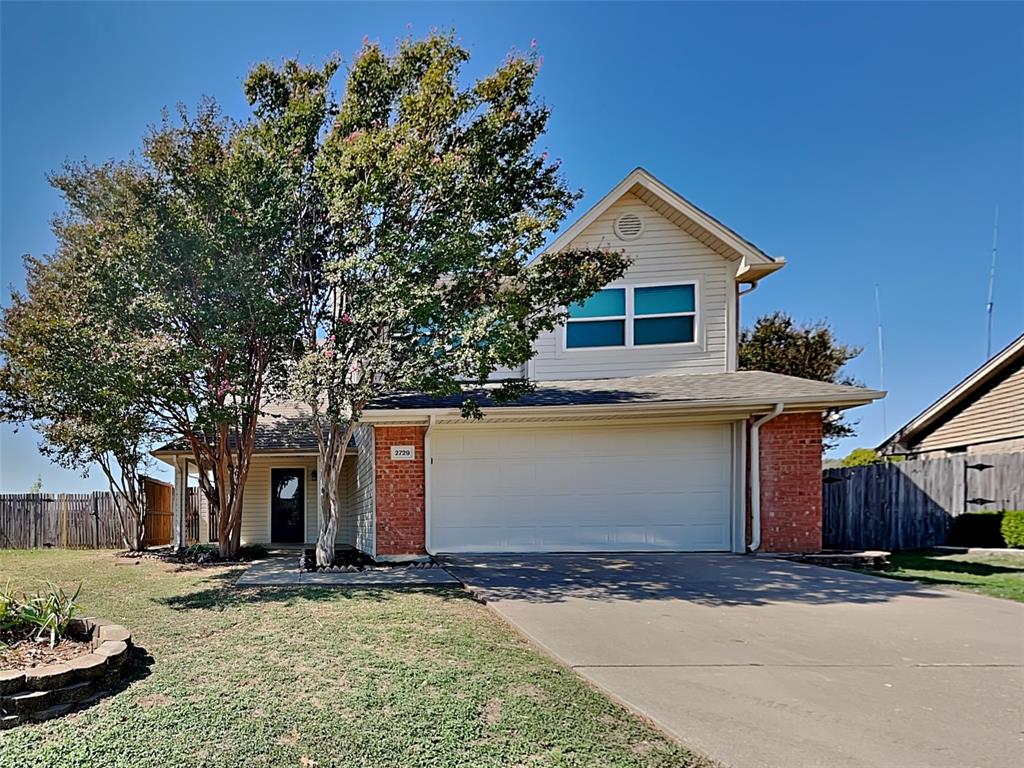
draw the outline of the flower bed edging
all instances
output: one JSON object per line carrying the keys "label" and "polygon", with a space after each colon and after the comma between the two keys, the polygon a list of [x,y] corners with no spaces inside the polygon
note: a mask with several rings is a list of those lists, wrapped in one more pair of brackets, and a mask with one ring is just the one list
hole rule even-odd
{"label": "flower bed edging", "polygon": [[93,703],[118,687],[130,673],[130,665],[126,664],[132,647],[131,633],[123,627],[100,619],[74,619],[69,626],[68,635],[90,642],[92,651],[67,661],[24,670],[0,670],[0,730],[13,727],[24,722],[45,720],[65,714],[73,708]]}

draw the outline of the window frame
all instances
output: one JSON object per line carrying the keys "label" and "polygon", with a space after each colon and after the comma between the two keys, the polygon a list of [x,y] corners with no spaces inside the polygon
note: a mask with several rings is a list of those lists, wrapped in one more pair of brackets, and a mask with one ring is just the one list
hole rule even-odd
{"label": "window frame", "polygon": [[[628,286],[612,284],[605,286],[595,293],[605,290],[623,290],[623,315],[596,316],[583,318],[574,318],[568,317],[562,328],[563,348],[575,350],[600,350],[619,349],[627,346],[631,336],[629,317],[631,298],[631,292]],[[568,347],[568,327],[570,323],[586,323],[616,321],[623,321],[624,330],[623,334],[624,344],[618,345],[578,346]]]}
{"label": "window frame", "polygon": [[[701,311],[701,285],[699,279],[688,279],[646,283],[626,284],[612,283],[600,289],[625,289],[625,315],[581,318],[567,318],[561,329],[561,347],[564,352],[588,352],[627,349],[646,349],[700,347]],[[672,287],[692,286],[694,294],[694,307],[693,311],[635,315],[634,293],[636,289]],[[692,341],[670,342],[655,344],[634,344],[634,322],[638,319],[666,318],[664,317],[694,317],[694,332]],[[623,320],[625,324],[624,344],[612,346],[568,346],[568,325],[572,322],[577,323],[610,320]]]}

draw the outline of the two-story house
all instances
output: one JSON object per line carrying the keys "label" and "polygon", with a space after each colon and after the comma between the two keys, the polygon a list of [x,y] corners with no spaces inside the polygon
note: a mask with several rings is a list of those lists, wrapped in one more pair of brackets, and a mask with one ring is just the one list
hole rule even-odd
{"label": "two-story house", "polygon": [[[498,406],[479,391],[486,417],[472,422],[460,417],[461,399],[400,393],[367,409],[345,461],[342,479],[343,515],[337,540],[383,560],[452,552],[665,551],[817,551],[821,545],[821,484],[822,418],[825,411],[863,405],[883,395],[879,392],[736,368],[740,296],[784,266],[642,170],[636,169],[554,241],[551,250],[588,245],[624,249],[634,260],[626,275],[571,310],[565,325],[540,337],[526,370],[503,372],[537,381],[536,391],[511,404]],[[319,528],[316,448],[297,411],[285,406],[261,428],[245,492],[241,538],[246,542],[313,544]],[[163,450],[156,455],[175,466],[179,499],[183,499],[188,456]],[[201,518],[200,540],[208,541],[210,526]]]}

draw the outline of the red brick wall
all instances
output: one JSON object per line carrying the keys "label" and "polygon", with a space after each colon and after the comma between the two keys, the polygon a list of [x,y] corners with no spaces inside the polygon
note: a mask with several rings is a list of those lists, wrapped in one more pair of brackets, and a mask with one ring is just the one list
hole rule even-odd
{"label": "red brick wall", "polygon": [[820,413],[782,414],[760,427],[761,539],[760,552],[819,552],[822,544],[822,418]]}
{"label": "red brick wall", "polygon": [[[425,427],[407,426],[375,426],[376,549],[378,555],[417,555],[425,553],[425,482],[423,454]],[[411,461],[390,459],[392,445],[415,445],[416,459]]]}

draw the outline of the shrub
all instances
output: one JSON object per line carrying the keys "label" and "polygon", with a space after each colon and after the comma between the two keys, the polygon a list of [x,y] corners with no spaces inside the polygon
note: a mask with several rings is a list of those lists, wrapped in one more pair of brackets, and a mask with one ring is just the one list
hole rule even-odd
{"label": "shrub", "polygon": [[1003,512],[1001,524],[1001,534],[1006,546],[1020,548],[1024,548],[1024,510],[1008,510]]}
{"label": "shrub", "polygon": [[1004,547],[1005,543],[1001,531],[1001,527],[1003,516],[1003,512],[970,512],[960,514],[954,518],[948,541],[951,545],[966,547]]}
{"label": "shrub", "polygon": [[238,551],[238,560],[248,561],[264,559],[270,554],[265,546],[258,544],[248,544],[240,547]]}
{"label": "shrub", "polygon": [[77,600],[81,590],[81,583],[76,589],[73,595],[69,595],[62,589],[51,584],[48,589],[31,595],[23,594],[19,600],[8,586],[0,595],[0,630],[9,631],[30,630],[34,635],[34,639],[38,641],[48,638],[51,648],[64,638],[70,621],[78,609]]}

